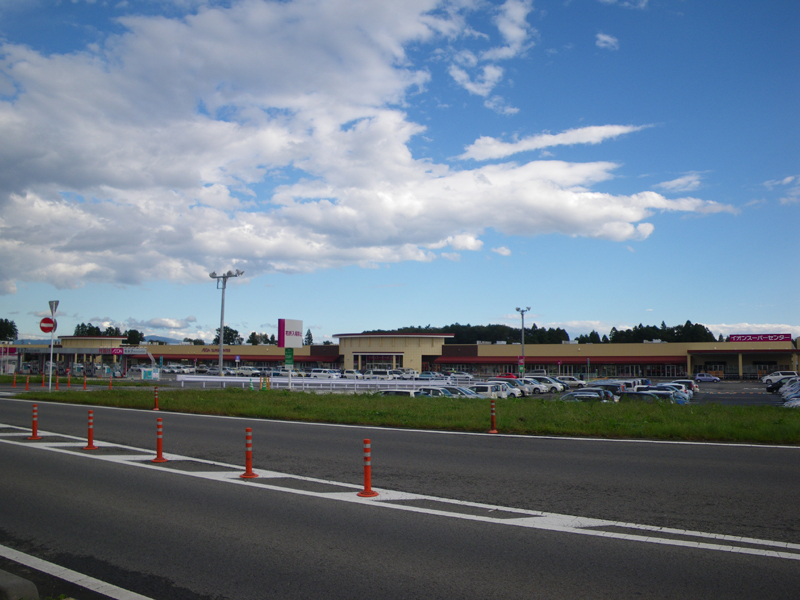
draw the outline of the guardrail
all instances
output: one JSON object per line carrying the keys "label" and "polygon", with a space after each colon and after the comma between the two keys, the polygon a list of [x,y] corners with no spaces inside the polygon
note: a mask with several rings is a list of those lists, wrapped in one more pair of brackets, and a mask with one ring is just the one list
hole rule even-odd
{"label": "guardrail", "polygon": [[256,377],[185,375],[180,375],[176,378],[183,388],[188,384],[200,384],[205,388],[207,383],[217,384],[224,388],[231,386],[246,388],[251,387],[258,389],[265,378],[269,380],[269,389],[289,389],[299,391],[339,393],[367,393],[390,389],[406,389],[415,390],[421,387],[438,387],[446,385],[471,385],[472,380],[449,378],[441,380],[408,380],[400,379],[390,380],[368,379],[330,379],[299,377],[279,377],[260,378]]}

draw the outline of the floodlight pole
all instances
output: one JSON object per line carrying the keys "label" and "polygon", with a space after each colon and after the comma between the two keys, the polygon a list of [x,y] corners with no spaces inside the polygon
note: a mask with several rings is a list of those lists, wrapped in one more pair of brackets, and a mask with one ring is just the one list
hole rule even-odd
{"label": "floodlight pole", "polygon": [[524,314],[530,310],[529,306],[523,309],[519,307],[516,308],[516,311],[520,313],[522,321],[521,338],[522,360],[522,373],[524,376],[525,370],[525,349],[524,334],[525,330],[524,321]]}
{"label": "floodlight pole", "polygon": [[217,275],[215,271],[209,274],[209,276],[217,281],[217,289],[220,289],[220,281],[222,290],[221,311],[219,342],[219,366],[220,376],[224,376],[223,365],[224,324],[225,300],[225,294],[227,279],[233,277],[237,277],[245,273],[237,269],[235,272],[229,271],[221,275]]}

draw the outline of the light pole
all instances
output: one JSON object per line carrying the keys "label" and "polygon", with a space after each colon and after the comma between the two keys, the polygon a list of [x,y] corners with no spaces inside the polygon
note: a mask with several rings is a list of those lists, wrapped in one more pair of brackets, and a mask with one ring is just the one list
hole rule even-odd
{"label": "light pole", "polygon": [[216,272],[210,272],[209,277],[217,280],[217,289],[222,289],[221,314],[219,338],[219,366],[220,376],[224,376],[223,364],[224,323],[225,299],[225,291],[228,278],[238,277],[244,274],[244,271],[237,270],[234,272],[229,270],[228,272],[221,275],[217,275]]}
{"label": "light pole", "polygon": [[521,336],[522,360],[522,365],[520,365],[520,374],[524,375],[525,369],[525,349],[524,334],[525,330],[524,321],[524,314],[530,310],[529,306],[523,309],[517,306],[516,311],[521,314],[522,323]]}

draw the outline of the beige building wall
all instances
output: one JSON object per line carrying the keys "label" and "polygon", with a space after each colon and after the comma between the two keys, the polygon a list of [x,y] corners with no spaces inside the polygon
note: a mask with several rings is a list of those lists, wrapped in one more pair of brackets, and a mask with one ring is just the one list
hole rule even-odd
{"label": "beige building wall", "polygon": [[439,334],[409,334],[405,335],[357,334],[342,334],[334,337],[339,337],[339,349],[343,359],[344,369],[365,369],[367,364],[375,361],[375,357],[385,357],[386,364],[393,368],[408,368],[422,371],[423,356],[440,356],[445,341],[453,335]]}

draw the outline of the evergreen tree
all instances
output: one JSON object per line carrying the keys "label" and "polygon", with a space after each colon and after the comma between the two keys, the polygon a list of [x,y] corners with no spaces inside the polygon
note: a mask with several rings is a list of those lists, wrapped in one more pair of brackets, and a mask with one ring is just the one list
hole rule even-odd
{"label": "evergreen tree", "polygon": [[18,330],[14,320],[5,319],[0,319],[0,340],[7,341],[15,341],[18,336]]}
{"label": "evergreen tree", "polygon": [[310,329],[308,329],[304,339],[303,345],[305,345],[309,346],[313,345],[313,337],[311,332]]}
{"label": "evergreen tree", "polygon": [[[224,328],[223,345],[241,345],[243,342],[243,338],[237,330],[225,326]],[[220,328],[215,329],[215,337],[212,343],[215,344],[220,344]]]}

